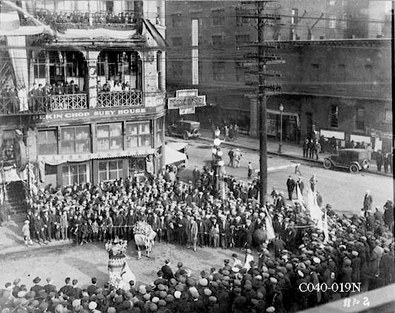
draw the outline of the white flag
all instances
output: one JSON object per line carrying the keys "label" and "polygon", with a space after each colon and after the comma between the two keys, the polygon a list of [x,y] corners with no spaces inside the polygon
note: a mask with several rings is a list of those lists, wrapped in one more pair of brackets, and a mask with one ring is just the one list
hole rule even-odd
{"label": "white flag", "polygon": [[272,219],[267,209],[265,209],[266,215],[265,221],[267,236],[267,240],[271,240],[275,238],[275,234],[272,222]]}
{"label": "white flag", "polygon": [[324,244],[326,244],[329,239],[328,223],[327,218],[327,210],[325,210],[324,217],[323,226],[323,230],[325,238],[324,240]]}
{"label": "white flag", "polygon": [[309,187],[308,190],[308,200],[307,205],[309,212],[310,210],[310,215],[312,219],[319,223],[322,221],[322,214],[321,210],[318,205],[316,199],[316,195]]}

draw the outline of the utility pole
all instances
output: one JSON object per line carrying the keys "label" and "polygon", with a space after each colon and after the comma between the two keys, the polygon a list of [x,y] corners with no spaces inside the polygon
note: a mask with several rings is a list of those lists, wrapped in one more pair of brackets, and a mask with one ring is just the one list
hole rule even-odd
{"label": "utility pole", "polygon": [[[270,64],[280,64],[286,62],[272,53],[268,54],[267,49],[275,47],[275,44],[269,44],[265,41],[264,32],[266,20],[278,20],[281,18],[276,14],[264,14],[265,5],[269,2],[275,2],[273,1],[246,1],[241,4],[246,4],[253,3],[257,5],[257,14],[249,14],[245,17],[253,18],[257,18],[258,38],[258,42],[247,46],[258,46],[258,54],[249,54],[245,57],[255,59],[255,63],[248,62],[244,65],[251,66],[257,66],[257,70],[247,71],[258,76],[258,90],[257,90],[259,130],[260,162],[260,167],[259,175],[260,183],[259,187],[260,197],[260,204],[263,205],[266,203],[267,191],[267,96],[275,94],[273,93],[282,89],[280,84],[267,83],[267,77],[278,77],[282,76],[279,72],[267,71],[266,66]],[[248,82],[245,83],[250,85],[252,84]],[[254,81],[252,85],[255,85]]]}
{"label": "utility pole", "polygon": [[258,101],[259,123],[259,135],[260,157],[260,170],[259,174],[260,180],[260,204],[263,205],[266,203],[267,189],[267,100],[265,87],[266,85],[266,66],[264,57],[265,53],[264,40],[264,27],[265,22],[263,15],[265,3],[262,1],[258,1],[258,74],[258,79],[259,83],[258,88]]}

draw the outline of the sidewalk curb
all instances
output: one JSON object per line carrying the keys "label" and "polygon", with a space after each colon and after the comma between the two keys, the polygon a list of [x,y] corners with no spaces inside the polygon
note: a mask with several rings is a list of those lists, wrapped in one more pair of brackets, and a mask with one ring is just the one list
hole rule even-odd
{"label": "sidewalk curb", "polygon": [[[285,153],[280,153],[272,151],[267,151],[267,154],[284,157],[298,160],[308,162],[313,164],[317,167],[323,167],[323,160],[321,160],[307,159],[299,156],[287,154]],[[241,148],[260,152],[260,149],[258,148],[251,147],[237,143],[233,142],[228,142],[224,140],[221,140],[221,144],[228,146],[240,147]],[[382,172],[368,170],[363,172],[368,173],[385,177],[395,177],[391,174],[387,174]],[[213,139],[205,137],[199,137],[199,139],[206,141],[211,142],[214,140]]]}

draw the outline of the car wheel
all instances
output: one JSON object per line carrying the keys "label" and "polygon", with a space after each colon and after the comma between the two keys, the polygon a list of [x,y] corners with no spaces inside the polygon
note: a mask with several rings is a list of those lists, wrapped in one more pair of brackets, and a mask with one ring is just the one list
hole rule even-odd
{"label": "car wheel", "polygon": [[171,134],[169,130],[165,130],[165,136],[171,136]]}
{"label": "car wheel", "polygon": [[186,140],[190,137],[188,135],[187,132],[184,132],[183,135],[183,139]]}
{"label": "car wheel", "polygon": [[359,172],[359,169],[357,165],[356,164],[352,164],[349,169],[351,173],[352,173],[354,174]]}
{"label": "car wheel", "polygon": [[362,164],[362,168],[366,170],[367,169],[368,169],[370,165],[369,160],[365,159],[366,160],[363,160]]}
{"label": "car wheel", "polygon": [[325,169],[330,169],[332,168],[332,164],[330,160],[328,159],[324,159],[323,165]]}

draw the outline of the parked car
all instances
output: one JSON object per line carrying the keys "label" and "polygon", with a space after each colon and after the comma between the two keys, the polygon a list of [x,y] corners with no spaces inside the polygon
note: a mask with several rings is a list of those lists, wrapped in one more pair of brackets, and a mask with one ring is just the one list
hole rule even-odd
{"label": "parked car", "polygon": [[358,173],[359,171],[368,169],[370,165],[369,156],[368,150],[364,149],[340,149],[337,154],[333,154],[329,157],[324,159],[323,165],[325,169],[342,168],[348,169],[352,173]]}
{"label": "parked car", "polygon": [[190,138],[196,138],[200,137],[200,122],[187,120],[180,120],[173,124],[168,127],[166,131],[166,135],[169,136],[180,136],[185,140],[189,139]]}

